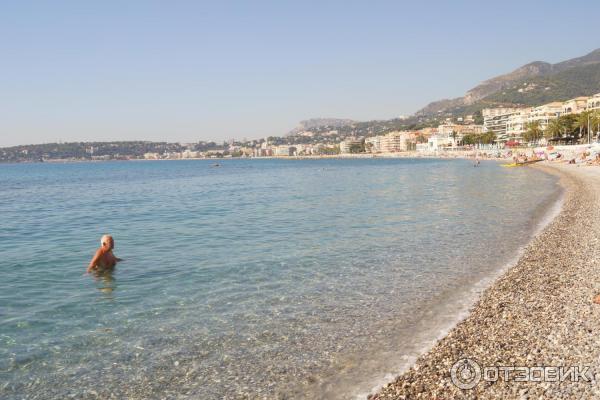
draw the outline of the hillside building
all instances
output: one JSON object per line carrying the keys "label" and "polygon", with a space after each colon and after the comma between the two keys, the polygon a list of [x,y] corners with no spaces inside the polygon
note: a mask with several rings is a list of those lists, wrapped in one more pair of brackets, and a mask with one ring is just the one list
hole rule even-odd
{"label": "hillside building", "polygon": [[505,141],[511,140],[520,141],[523,139],[523,134],[527,131],[527,127],[529,116],[533,108],[524,108],[517,112],[510,114],[507,121],[507,125],[506,136],[498,139],[506,139]]}
{"label": "hillside building", "polygon": [[487,108],[482,110],[483,120],[484,118],[484,132],[494,132],[498,138],[507,137],[507,127],[508,121],[511,115],[521,112],[521,108],[513,108],[504,107],[500,108]]}
{"label": "hillside building", "polygon": [[365,148],[366,152],[371,153],[379,153],[382,151],[381,148],[381,140],[382,136],[372,136],[374,137],[369,137],[365,139]]}
{"label": "hillside building", "polygon": [[587,103],[587,110],[593,111],[598,110],[600,110],[600,93],[588,98]]}
{"label": "hillside building", "polygon": [[583,97],[578,97],[564,102],[563,104],[562,115],[571,114],[578,114],[586,110],[589,97],[585,96],[581,96]]}
{"label": "hillside building", "polygon": [[273,155],[276,156],[288,156],[292,155],[292,149],[290,146],[286,145],[280,145],[274,147]]}
{"label": "hillside building", "polygon": [[381,152],[386,153],[398,152],[407,150],[407,146],[406,143],[409,139],[410,133],[403,131],[394,131],[382,136],[381,143]]}
{"label": "hillside building", "polygon": [[556,119],[562,114],[563,110],[563,102],[552,102],[547,104],[533,108],[529,114],[528,118],[528,122],[539,122],[541,129],[545,130],[551,120]]}
{"label": "hillside building", "polygon": [[350,137],[340,142],[340,153],[343,154],[347,154],[351,153],[351,149],[356,146],[360,146],[362,145],[362,141],[363,140],[352,137]]}

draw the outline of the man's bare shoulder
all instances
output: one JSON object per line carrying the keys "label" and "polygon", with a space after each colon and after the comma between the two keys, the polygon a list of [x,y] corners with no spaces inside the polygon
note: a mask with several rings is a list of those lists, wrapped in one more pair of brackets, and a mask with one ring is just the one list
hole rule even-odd
{"label": "man's bare shoulder", "polygon": [[110,253],[110,251],[103,247],[101,247],[97,249],[95,253],[95,256],[102,256],[108,253]]}

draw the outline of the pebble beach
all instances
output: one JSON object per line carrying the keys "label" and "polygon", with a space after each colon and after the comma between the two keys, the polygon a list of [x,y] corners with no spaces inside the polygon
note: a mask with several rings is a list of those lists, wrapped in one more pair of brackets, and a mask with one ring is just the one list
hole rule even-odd
{"label": "pebble beach", "polygon": [[[600,168],[543,162],[534,167],[559,176],[565,192],[562,210],[528,245],[519,261],[483,292],[467,317],[458,324],[426,353],[417,359],[413,367],[369,397],[370,400],[393,399],[491,399],[600,398],[600,388],[596,383],[596,377],[600,379],[600,305],[592,303],[594,296],[600,292],[600,174]],[[548,378],[523,378],[525,370],[533,375],[534,367],[546,367],[545,371],[556,371],[560,368],[565,374],[562,382],[554,380],[549,372]],[[473,388],[466,388],[462,383],[475,384]]]}

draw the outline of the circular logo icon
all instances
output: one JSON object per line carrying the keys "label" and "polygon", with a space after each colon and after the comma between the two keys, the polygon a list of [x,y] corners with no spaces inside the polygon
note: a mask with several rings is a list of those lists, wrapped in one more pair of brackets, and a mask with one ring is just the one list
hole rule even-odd
{"label": "circular logo icon", "polygon": [[472,389],[481,381],[481,369],[479,365],[476,361],[466,358],[458,361],[453,365],[450,371],[451,373],[451,378],[454,385],[461,389]]}

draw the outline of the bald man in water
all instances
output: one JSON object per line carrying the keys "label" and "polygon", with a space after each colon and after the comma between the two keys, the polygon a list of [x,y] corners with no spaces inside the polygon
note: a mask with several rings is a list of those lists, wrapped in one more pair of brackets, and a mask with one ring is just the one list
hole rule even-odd
{"label": "bald man in water", "polygon": [[97,250],[86,271],[88,273],[94,270],[105,270],[114,268],[117,262],[122,261],[120,258],[115,257],[113,253],[114,245],[114,239],[109,235],[104,235],[101,239],[101,247]]}

